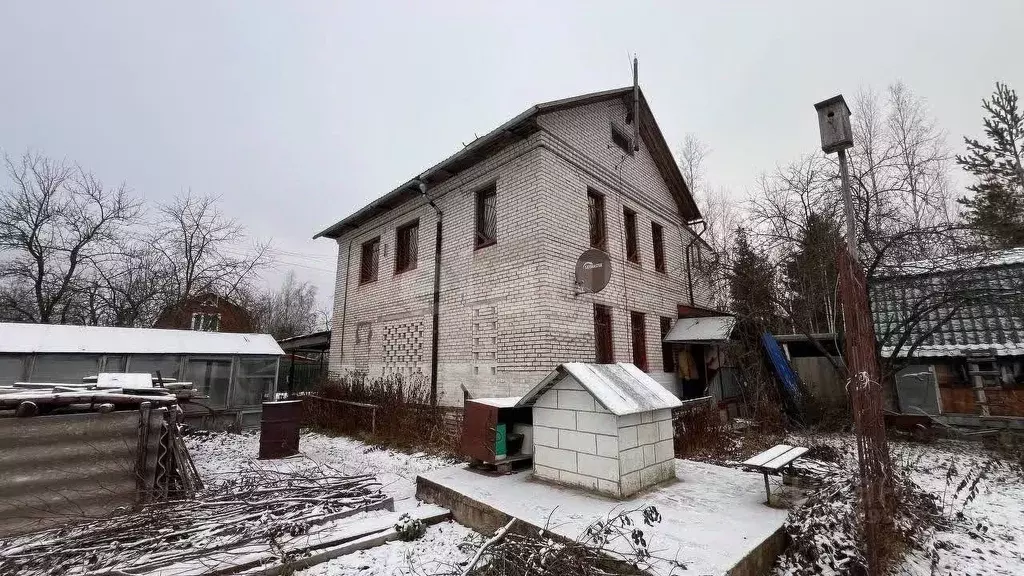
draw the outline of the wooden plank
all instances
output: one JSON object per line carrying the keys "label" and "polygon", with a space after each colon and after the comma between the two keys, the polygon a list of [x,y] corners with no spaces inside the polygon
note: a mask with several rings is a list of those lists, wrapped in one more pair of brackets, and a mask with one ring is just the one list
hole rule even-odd
{"label": "wooden plank", "polygon": [[[160,566],[131,566],[88,573],[88,576],[116,576],[150,574],[173,576],[192,576],[238,574],[269,576],[290,573],[293,569],[302,568],[362,549],[372,547],[399,538],[393,527],[403,513],[392,512],[354,522],[331,523],[317,526],[308,533],[291,537],[286,535],[273,544],[263,541],[250,543],[228,550],[222,550],[196,558],[190,558]],[[449,510],[433,505],[423,505],[407,511],[411,516],[431,525],[447,520],[450,516]],[[282,552],[294,559],[285,565],[280,564]]]}
{"label": "wooden plank", "polygon": [[790,450],[766,463],[761,467],[766,470],[777,470],[789,464],[801,456],[808,451],[808,448],[802,447],[795,447]]}
{"label": "wooden plank", "polygon": [[745,466],[753,466],[758,467],[762,466],[767,462],[783,454],[794,447],[782,444],[781,444],[773,447],[753,457],[742,463]]}

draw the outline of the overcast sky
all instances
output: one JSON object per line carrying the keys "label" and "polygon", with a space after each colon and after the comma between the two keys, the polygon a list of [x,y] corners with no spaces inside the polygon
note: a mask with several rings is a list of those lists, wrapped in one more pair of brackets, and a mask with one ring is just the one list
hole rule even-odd
{"label": "overcast sky", "polygon": [[57,2],[0,0],[0,53],[4,54],[0,88],[0,150],[16,155],[28,148],[81,163],[109,183],[124,182],[147,201],[164,200],[185,189],[223,197],[222,209],[278,249],[281,263],[273,282],[289,267],[318,286],[326,300],[333,288],[335,243],[311,236],[535,103],[630,84],[629,55],[639,55],[641,84],[670,146],[676,146],[692,131],[712,147],[708,179],[742,197],[760,172],[817,148],[818,136],[812,103],[841,92],[851,97],[861,87],[883,88],[899,79],[924,98],[958,152],[964,134],[981,135],[981,101],[1000,79],[1024,93],[1024,1],[744,2],[618,1],[556,2],[164,2]]}

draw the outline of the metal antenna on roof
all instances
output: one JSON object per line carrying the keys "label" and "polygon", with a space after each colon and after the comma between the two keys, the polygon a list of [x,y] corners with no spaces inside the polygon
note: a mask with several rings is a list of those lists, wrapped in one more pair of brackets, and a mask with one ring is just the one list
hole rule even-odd
{"label": "metal antenna on roof", "polygon": [[638,74],[638,60],[635,54],[633,60],[633,148],[634,152],[639,150],[638,130],[639,122],[639,97]]}

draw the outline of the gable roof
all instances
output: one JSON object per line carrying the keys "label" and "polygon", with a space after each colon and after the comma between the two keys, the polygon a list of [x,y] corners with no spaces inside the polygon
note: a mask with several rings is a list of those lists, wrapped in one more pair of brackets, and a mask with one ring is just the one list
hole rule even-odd
{"label": "gable roof", "polygon": [[79,353],[102,354],[180,354],[225,355],[284,355],[282,349],[270,334],[250,334],[161,329],[38,324],[0,323],[0,353]]}
{"label": "gable roof", "polygon": [[631,363],[605,364],[583,363],[565,363],[560,365],[516,403],[517,407],[532,406],[541,395],[567,376],[571,376],[582,386],[606,409],[617,416],[627,415],[642,412],[680,407],[681,401],[648,375]]}
{"label": "gable roof", "polygon": [[[370,219],[420,195],[419,184],[436,185],[470,167],[513,142],[524,138],[540,130],[535,119],[542,114],[577,107],[617,98],[632,98],[633,87],[631,86],[536,104],[483,136],[476,139],[457,152],[347,217],[315,235],[314,239],[321,237],[336,238],[347,231],[356,228]],[[700,219],[700,212],[643,94],[640,89],[640,136],[645,143],[677,204],[681,215],[687,220]]]}
{"label": "gable roof", "polygon": [[1024,356],[1024,250],[1019,248],[909,263],[886,271],[888,275],[872,283],[870,290],[874,323],[883,356],[916,357],[953,357],[976,353],[1000,356]]}

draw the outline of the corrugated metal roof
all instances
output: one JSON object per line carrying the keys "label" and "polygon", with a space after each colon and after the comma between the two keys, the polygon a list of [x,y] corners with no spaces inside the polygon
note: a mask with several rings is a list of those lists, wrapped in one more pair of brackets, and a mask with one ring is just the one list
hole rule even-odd
{"label": "corrugated metal roof", "polygon": [[[964,344],[924,345],[914,348],[913,357],[964,357],[969,355],[988,354],[995,356],[1024,356],[1024,342],[998,343]],[[883,346],[880,353],[884,357],[892,357],[895,350],[895,346]],[[898,352],[897,357],[906,357],[908,349],[905,345]]]}
{"label": "corrugated metal roof", "polygon": [[998,356],[1024,355],[1024,248],[972,255],[957,262],[956,267],[936,266],[929,272],[882,278],[870,283],[870,293],[876,337],[884,357],[953,357],[979,353],[991,353]]}
{"label": "corrugated metal roof", "polygon": [[564,378],[570,376],[593,395],[596,400],[608,411],[618,416],[649,411],[674,408],[681,405],[680,400],[647,374],[631,363],[605,364],[579,363],[565,363],[560,365],[534,388],[520,399],[516,406],[532,406],[537,398]]}
{"label": "corrugated metal roof", "polygon": [[722,342],[728,340],[736,322],[735,316],[718,316],[691,318],[679,318],[662,341],[671,343],[681,343]]}
{"label": "corrugated metal roof", "polygon": [[1010,266],[1024,264],[1024,247],[1002,250],[981,252],[969,254],[959,254],[880,267],[876,275],[880,278],[891,278],[944,273],[954,273],[991,267]]}
{"label": "corrugated metal roof", "polygon": [[120,506],[130,506],[137,502],[137,478],[134,470],[138,440],[140,417],[136,410],[103,414],[98,413],[38,416],[29,418],[0,418],[0,471],[0,526],[0,537],[43,529],[108,514]]}
{"label": "corrugated metal roof", "polygon": [[74,353],[173,354],[246,355],[280,355],[285,354],[270,334],[246,334],[156,329],[37,324],[0,323],[0,353]]}

